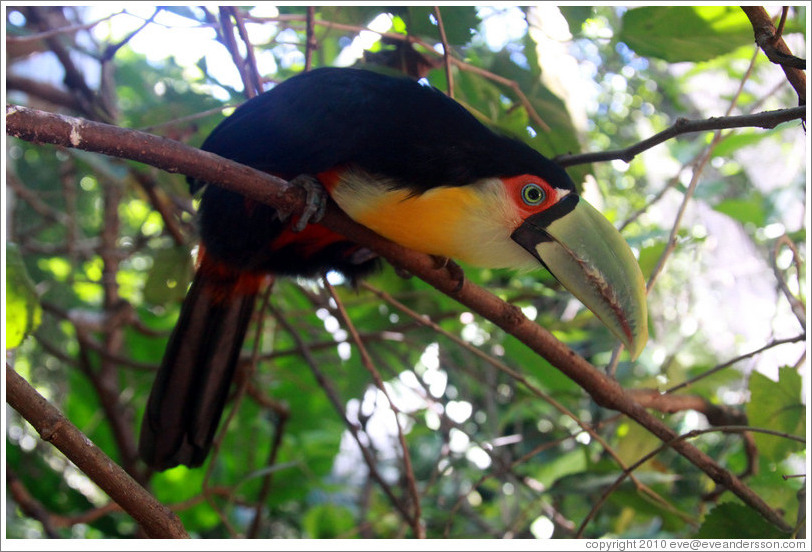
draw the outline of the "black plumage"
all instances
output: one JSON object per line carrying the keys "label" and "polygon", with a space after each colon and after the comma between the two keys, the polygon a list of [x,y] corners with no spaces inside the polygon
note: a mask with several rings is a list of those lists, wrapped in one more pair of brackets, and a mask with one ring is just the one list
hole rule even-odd
{"label": "black plumage", "polygon": [[[291,78],[244,103],[214,129],[200,148],[289,180],[301,174],[315,174],[335,168],[354,166],[374,175],[385,176],[397,186],[419,193],[437,186],[462,186],[483,178],[528,174],[539,175],[559,188],[575,189],[566,171],[525,144],[491,131],[459,104],[436,89],[404,77],[393,77],[354,68],[320,68]],[[355,264],[347,261],[356,246],[349,242],[333,244],[306,257],[298,253],[302,243],[271,252],[267,246],[285,227],[272,207],[261,205],[246,206],[243,196],[210,185],[202,196],[199,218],[201,237],[209,253],[234,265],[292,275],[310,276],[329,268],[355,279],[375,269],[375,261]],[[202,184],[193,180],[190,185],[194,193]]]}

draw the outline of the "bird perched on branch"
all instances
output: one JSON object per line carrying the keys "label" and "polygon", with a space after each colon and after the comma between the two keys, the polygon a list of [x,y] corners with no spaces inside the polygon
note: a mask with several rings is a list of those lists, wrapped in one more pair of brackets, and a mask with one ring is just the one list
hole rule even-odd
{"label": "bird perched on branch", "polygon": [[[643,276],[628,246],[612,225],[577,194],[574,184],[564,170],[523,143],[492,132],[456,102],[435,89],[410,80],[353,69],[323,68],[301,74],[250,100],[219,124],[202,145],[202,149],[289,180],[322,186],[339,207],[353,219],[389,239],[414,250],[479,266],[525,268],[543,266],[602,320],[636,358],[648,338]],[[257,294],[266,275],[316,276],[332,269],[354,280],[374,270],[378,263],[374,253],[319,224],[318,217],[293,217],[223,188],[190,180],[192,193],[203,189],[199,211],[200,247],[197,270],[150,395],[140,439],[140,454],[150,466],[161,470],[180,464],[198,466],[205,460],[223,410]]]}

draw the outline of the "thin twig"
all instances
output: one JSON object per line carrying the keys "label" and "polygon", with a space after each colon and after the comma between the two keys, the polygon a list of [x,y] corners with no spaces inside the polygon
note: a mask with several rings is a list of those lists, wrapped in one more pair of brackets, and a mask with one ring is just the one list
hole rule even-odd
{"label": "thin twig", "polygon": [[800,285],[803,272],[801,265],[799,253],[794,243],[785,234],[777,239],[771,251],[771,262],[779,287],[790,305],[792,311],[803,329],[806,330],[806,308],[803,302],[790,290],[785,278],[778,266],[778,254],[782,246],[788,247],[791,251],[793,255],[793,261],[796,271],[796,277]]}
{"label": "thin twig", "polygon": [[136,29],[129,33],[129,34],[116,44],[111,44],[106,47],[104,52],[100,57],[100,61],[103,63],[112,60],[118,50],[130,41],[141,31],[149,25],[153,23],[158,14],[162,11],[162,7],[156,7],[152,15],[147,19]]}
{"label": "thin twig", "polygon": [[778,27],[777,28],[773,40],[774,42],[782,38],[783,32],[787,18],[788,14],[789,8],[788,6],[783,6]]}
{"label": "thin twig", "polygon": [[88,23],[72,25],[50,29],[43,31],[21,36],[16,36],[8,35],[5,41],[9,44],[14,44],[35,43],[50,38],[56,37],[60,35],[71,34],[83,30],[89,30],[101,23],[119,15],[125,14],[127,11],[121,10],[94,21]]}
{"label": "thin twig", "polygon": [[252,87],[257,95],[263,92],[262,81],[257,63],[254,47],[247,32],[244,21],[244,16],[238,7],[234,6],[231,9],[240,37],[245,47],[246,55],[244,62],[247,66],[248,75],[250,79]]}
{"label": "thin twig", "polygon": [[[531,121],[543,132],[550,132],[551,128],[540,116],[517,82],[487,70],[450,56],[449,59],[450,63],[465,71],[473,73],[511,89],[528,115]],[[371,31],[381,36],[394,41],[411,43],[419,45],[432,55],[437,56],[439,55],[431,44],[413,35],[404,35],[400,33]],[[370,31],[368,27],[323,20],[316,20],[314,24],[326,27],[353,32]],[[255,18],[258,20],[269,21],[303,22],[302,16],[289,15],[272,18]]]}
{"label": "thin twig", "polygon": [[789,343],[794,343],[806,340],[806,334],[802,334],[797,336],[789,338],[774,340],[767,344],[759,348],[748,353],[743,354],[716,366],[700,374],[681,383],[667,389],[664,393],[673,393],[679,390],[687,387],[698,381],[718,372],[742,360],[754,357],[764,351],[775,347],[781,345]]}
{"label": "thin twig", "polygon": [[674,137],[688,133],[736,128],[753,127],[771,129],[782,123],[797,119],[804,119],[806,115],[805,106],[790,108],[744,115],[713,117],[706,119],[691,120],[683,118],[679,118],[668,128],[627,148],[590,153],[561,155],[555,158],[556,162],[565,167],[589,163],[617,160],[629,162],[637,155]]}
{"label": "thin twig", "polygon": [[[253,372],[256,368],[261,335],[264,322],[264,318],[260,316],[260,321],[255,330],[255,338],[252,353],[252,360],[249,364],[249,370],[241,380],[232,400],[233,404],[218,433],[212,444],[212,451],[210,459],[202,484],[202,492],[212,508],[220,518],[226,528],[233,536],[237,536],[239,533],[226,514],[214,501],[213,495],[209,493],[210,486],[209,484],[220,449],[222,441],[238,412]],[[267,308],[274,285],[274,281],[270,280],[263,293],[261,313]],[[229,501],[234,497],[232,493],[229,497]]]}
{"label": "thin twig", "polygon": [[42,524],[43,531],[46,536],[52,539],[61,537],[56,530],[58,525],[55,521],[54,516],[44,505],[31,494],[20,479],[10,467],[6,465],[6,487],[10,494],[10,496],[24,514],[38,521]]}
{"label": "thin twig", "polygon": [[439,6],[433,6],[434,14],[437,21],[443,48],[443,55],[445,67],[445,71],[447,80],[447,94],[449,97],[454,98],[454,83],[451,65],[450,45],[449,44],[446,33],[445,28]]}
{"label": "thin twig", "polygon": [[[676,216],[665,248],[647,282],[646,293],[649,294],[667,259],[676,247],[677,236],[684,215],[688,205],[697,187],[704,168],[712,156],[713,151],[723,137],[721,129],[716,129],[710,142],[692,165],[691,181],[684,195],[683,200]],[[750,61],[748,68],[739,83],[736,91],[727,109],[724,117],[708,119],[711,121],[720,119],[727,120],[731,118],[731,114],[737,103],[746,82],[749,78],[755,65],[756,57],[755,52]],[[739,117],[752,117],[752,115],[744,115]]]}
{"label": "thin twig", "polygon": [[315,40],[314,30],[315,18],[315,6],[308,6],[306,14],[306,32],[305,55],[305,71],[308,71],[312,69],[312,60],[314,49],[316,48],[317,44]]}
{"label": "thin twig", "polygon": [[[663,269],[666,261],[676,248],[677,238],[682,219],[698,184],[702,172],[707,163],[711,158],[713,151],[723,137],[722,130],[717,128],[709,145],[704,148],[691,165],[692,170],[690,183],[685,193],[674,222],[666,246],[660,256],[649,278],[646,288],[646,295],[650,294],[656,280]],[[650,147],[656,144],[663,137],[672,132],[682,132],[676,127],[696,123],[706,123],[710,121],[729,118],[743,90],[745,83],[749,78],[755,65],[757,50],[751,58],[748,68],[740,81],[736,92],[727,109],[724,117],[697,121],[689,121],[680,119],[668,129],[627,149],[633,150],[646,144]],[[606,371],[614,377],[621,352],[624,348],[623,344],[619,344],[614,350]],[[682,167],[675,177],[674,183],[683,170]]]}
{"label": "thin twig", "polygon": [[[66,107],[74,112],[82,112],[83,105],[75,96],[68,91],[51,84],[9,73],[6,77],[6,90],[17,90],[34,97],[52,104],[56,106]],[[29,103],[34,103],[29,99]]]}
{"label": "thin twig", "polygon": [[[114,120],[109,106],[105,106],[88,85],[82,72],[74,61],[68,48],[59,36],[49,36],[44,39],[49,48],[58,59],[65,73],[63,80],[68,89],[76,93],[76,98],[81,107],[81,112],[94,119],[109,122]],[[38,28],[45,33],[49,30],[50,23],[50,15],[44,6],[28,6],[25,13],[27,18]]]}
{"label": "thin twig", "polygon": [[222,41],[231,56],[233,62],[241,78],[244,89],[244,94],[248,100],[257,95],[258,89],[254,84],[253,80],[246,66],[245,60],[241,58],[234,34],[233,25],[231,19],[234,9],[232,6],[221,6],[219,9],[219,20],[221,31]]}

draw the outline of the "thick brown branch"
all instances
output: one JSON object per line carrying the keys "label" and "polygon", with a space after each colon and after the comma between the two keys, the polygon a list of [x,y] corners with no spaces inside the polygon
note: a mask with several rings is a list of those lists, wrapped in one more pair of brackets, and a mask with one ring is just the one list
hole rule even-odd
{"label": "thick brown branch", "polygon": [[156,538],[188,538],[188,535],[176,515],[152,496],[94,444],[8,365],[6,371],[7,402],[40,433],[41,437],[52,444],[58,449],[138,522],[147,535]]}
{"label": "thick brown branch", "polygon": [[755,41],[773,63],[779,64],[783,70],[789,82],[798,95],[800,105],[806,105],[806,76],[804,71],[806,64],[805,60],[794,57],[783,39],[777,32],[772,20],[764,7],[758,6],[741,6],[753,26]]}
{"label": "thick brown branch", "polygon": [[[437,269],[436,262],[432,257],[412,251],[383,238],[353,221],[332,203],[320,224],[376,251],[394,265],[413,274],[495,324],[518,339],[586,390],[598,405],[625,413],[676,450],[702,470],[717,483],[728,488],[772,523],[786,532],[792,531],[780,514],[768,506],[758,495],[707,455],[683,440],[678,440],[675,432],[633,399],[618,383],[598,370],[543,328],[526,318],[518,307],[509,304],[466,279],[460,289],[459,281],[445,269]],[[58,116],[16,106],[7,106],[7,133],[31,141],[46,142],[133,159],[173,172],[181,172],[242,194],[256,201],[263,202],[285,211],[295,213],[301,212],[304,205],[304,191],[282,180],[222,158],[169,140],[111,126]]]}

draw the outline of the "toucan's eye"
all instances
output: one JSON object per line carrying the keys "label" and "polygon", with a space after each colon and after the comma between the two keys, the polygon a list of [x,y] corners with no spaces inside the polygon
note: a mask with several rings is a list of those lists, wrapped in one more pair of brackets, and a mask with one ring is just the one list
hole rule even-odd
{"label": "toucan's eye", "polygon": [[542,187],[534,183],[528,183],[522,188],[521,193],[523,201],[529,206],[536,206],[542,203],[546,196],[545,192]]}

